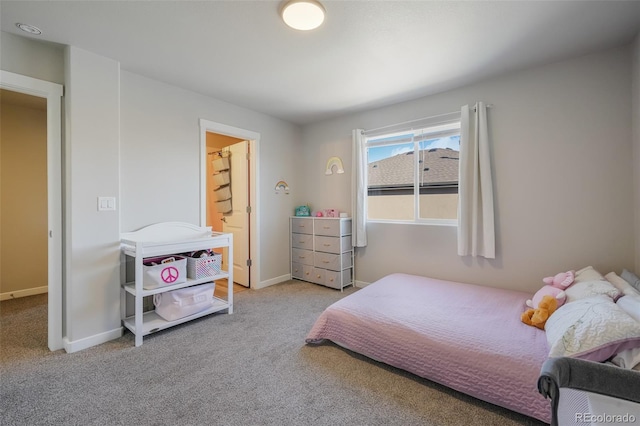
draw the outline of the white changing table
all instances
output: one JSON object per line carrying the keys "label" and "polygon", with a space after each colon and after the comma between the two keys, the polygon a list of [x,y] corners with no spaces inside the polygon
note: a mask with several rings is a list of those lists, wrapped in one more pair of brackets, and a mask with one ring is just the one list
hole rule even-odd
{"label": "white changing table", "polygon": [[[143,286],[143,262],[144,258],[224,247],[228,247],[227,265],[233,265],[233,234],[212,232],[210,227],[199,227],[188,223],[176,222],[165,222],[148,226],[137,231],[121,234],[121,316],[123,325],[135,335],[135,347],[142,345],[144,336],[200,317],[227,309],[229,314],[233,314],[233,268],[231,267],[217,275],[198,279],[187,278],[187,282],[145,290]],[[228,296],[226,300],[215,297],[213,306],[206,310],[174,321],[166,321],[153,311],[143,313],[143,297],[227,278],[228,285]],[[135,259],[135,278],[133,282],[126,282],[126,273],[127,255]],[[127,317],[126,302],[128,293],[134,298],[134,314]]]}

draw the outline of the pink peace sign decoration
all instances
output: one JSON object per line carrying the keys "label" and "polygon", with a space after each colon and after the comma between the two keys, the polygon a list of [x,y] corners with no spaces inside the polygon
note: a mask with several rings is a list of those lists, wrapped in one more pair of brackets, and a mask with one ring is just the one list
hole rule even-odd
{"label": "pink peace sign decoration", "polygon": [[175,282],[178,278],[179,276],[179,272],[175,267],[171,266],[170,267],[164,268],[161,272],[160,276],[162,280],[166,283],[171,283]]}

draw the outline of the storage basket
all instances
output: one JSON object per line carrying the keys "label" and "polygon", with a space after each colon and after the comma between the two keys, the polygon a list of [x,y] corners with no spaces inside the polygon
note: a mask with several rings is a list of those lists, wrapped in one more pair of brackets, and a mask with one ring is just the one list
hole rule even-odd
{"label": "storage basket", "polygon": [[226,157],[220,157],[213,160],[212,161],[212,166],[215,171],[220,171],[229,169],[229,159]]}
{"label": "storage basket", "polygon": [[145,258],[143,264],[143,288],[148,290],[159,287],[182,283],[186,281],[187,277],[186,269],[187,259],[182,256],[173,255],[171,256],[165,256],[150,258]]}
{"label": "storage basket", "polygon": [[231,198],[231,191],[229,185],[227,185],[219,188],[213,191],[214,193],[214,197],[216,201],[220,201],[227,200]]}
{"label": "storage basket", "polygon": [[216,208],[219,213],[228,213],[232,211],[232,207],[231,200],[223,200],[225,201],[221,201],[214,203],[216,204]]}
{"label": "storage basket", "polygon": [[159,316],[168,321],[174,321],[203,311],[213,306],[214,302],[213,294],[215,289],[215,283],[208,283],[200,285],[166,292],[154,295],[153,301],[155,306],[155,311]]}
{"label": "storage basket", "polygon": [[226,185],[230,183],[230,175],[228,171],[224,171],[219,173],[213,174],[213,181],[214,185],[219,186]]}
{"label": "storage basket", "polygon": [[195,257],[187,257],[187,277],[193,279],[199,279],[219,275],[221,272],[222,255],[218,253],[214,253],[212,256],[193,258]]}

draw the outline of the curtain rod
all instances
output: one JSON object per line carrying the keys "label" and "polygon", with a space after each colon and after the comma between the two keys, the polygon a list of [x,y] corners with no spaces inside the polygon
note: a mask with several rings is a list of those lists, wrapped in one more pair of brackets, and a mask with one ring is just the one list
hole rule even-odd
{"label": "curtain rod", "polygon": [[[459,111],[450,112],[431,116],[429,116],[407,121],[393,124],[372,129],[364,130],[363,134],[376,131],[381,130],[392,127],[395,127],[420,121],[441,117],[449,115],[458,114],[461,112]],[[494,104],[487,104],[486,107],[488,108],[492,108]],[[473,107],[474,111],[475,111],[475,106]]]}

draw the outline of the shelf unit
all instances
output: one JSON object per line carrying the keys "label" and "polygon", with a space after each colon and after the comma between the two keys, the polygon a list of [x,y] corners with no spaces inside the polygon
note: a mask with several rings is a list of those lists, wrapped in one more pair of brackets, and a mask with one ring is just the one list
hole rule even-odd
{"label": "shelf unit", "polygon": [[[233,234],[212,232],[210,227],[202,227],[180,222],[166,222],[148,226],[137,231],[121,234],[121,317],[123,325],[135,335],[135,347],[142,345],[144,336],[216,312],[227,310],[229,315],[233,313],[233,267],[216,275],[198,279],[187,278],[186,282],[149,289],[143,288],[143,262],[145,258],[224,247],[228,247],[227,265],[233,265]],[[153,311],[143,312],[143,297],[150,296],[169,291],[215,281],[227,278],[228,287],[227,300],[215,297],[213,305],[204,311],[173,321],[166,321]],[[135,260],[135,278],[133,282],[126,282],[127,255]],[[127,294],[134,299],[134,315],[127,316],[126,308]]]}
{"label": "shelf unit", "polygon": [[351,218],[290,217],[291,267],[291,278],[302,280],[341,290],[348,286],[353,284],[353,270],[354,260],[351,236]]}

